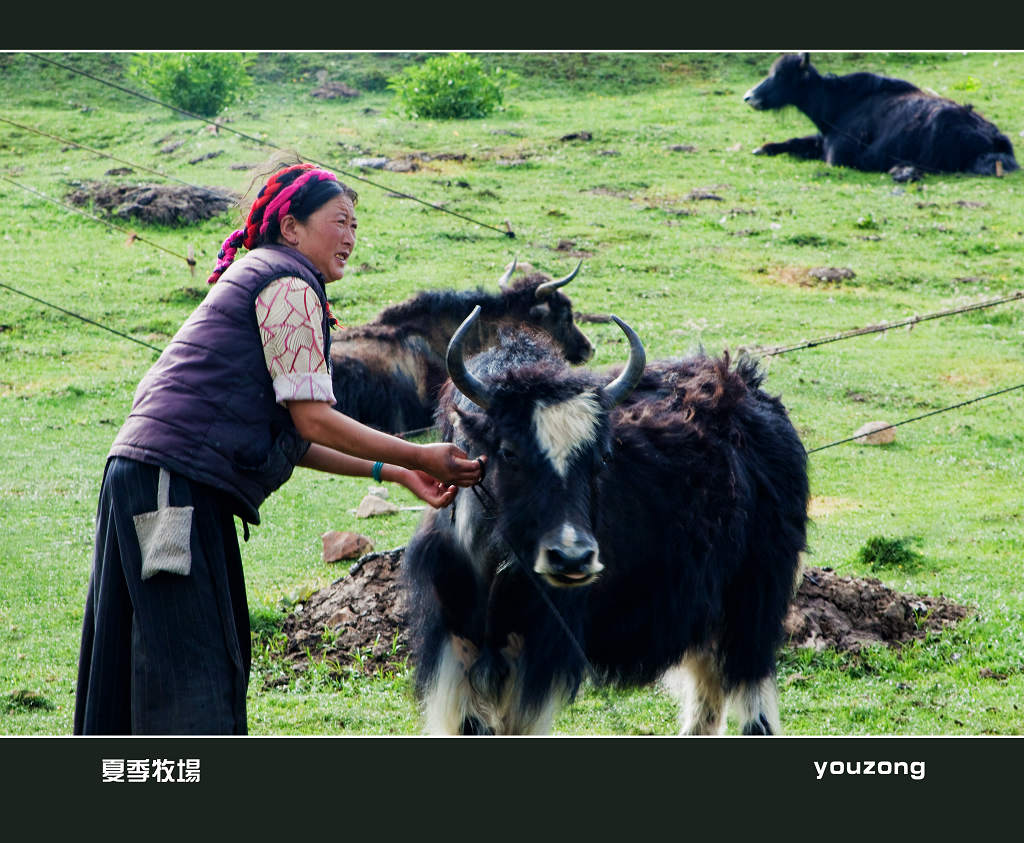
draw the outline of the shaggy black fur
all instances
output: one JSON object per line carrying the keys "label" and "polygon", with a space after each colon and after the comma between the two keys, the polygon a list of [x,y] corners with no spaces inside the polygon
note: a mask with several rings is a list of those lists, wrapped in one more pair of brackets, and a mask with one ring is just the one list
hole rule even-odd
{"label": "shaggy black fur", "polygon": [[819,75],[805,54],[780,56],[772,66],[769,76],[745,95],[744,100],[761,111],[794,106],[814,122],[819,134],[762,145],[754,153],[773,155],[784,153],[868,171],[890,171],[896,168],[914,167],[926,173],[959,172],[987,175],[997,173],[997,161],[1004,173],[1018,169],[1010,139],[970,107],[923,91],[908,82],[861,71],[843,76]]}
{"label": "shaggy black fur", "polygon": [[[419,690],[428,689],[450,632],[471,639],[482,654],[470,673],[476,689],[499,688],[510,670],[501,652],[513,633],[523,640],[517,675],[526,709],[540,706],[559,682],[575,694],[589,662],[599,680],[627,687],[650,683],[694,648],[714,653],[726,688],[774,675],[775,659],[805,537],[808,489],[806,454],[781,402],[760,389],[762,377],[754,361],[703,356],[649,364],[641,382],[624,404],[601,414],[597,439],[573,459],[564,485],[540,451],[529,422],[536,402],[553,403],[589,390],[599,394],[611,376],[569,369],[540,337],[520,333],[502,338],[501,345],[467,362],[471,371],[494,388],[494,401],[485,413],[446,384],[438,412],[444,439],[489,458],[483,503],[464,489],[454,506],[471,508],[473,528],[470,548],[462,546],[452,513],[445,511],[428,516],[407,549],[403,564],[410,601]],[[605,569],[591,586],[555,588],[531,571],[543,532],[582,512],[597,539]],[[552,604],[586,654],[585,660],[552,610]]]}

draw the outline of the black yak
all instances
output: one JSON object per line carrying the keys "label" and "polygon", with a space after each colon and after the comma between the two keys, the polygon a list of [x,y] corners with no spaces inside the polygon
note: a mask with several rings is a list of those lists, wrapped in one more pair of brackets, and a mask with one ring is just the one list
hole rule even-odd
{"label": "black yak", "polygon": [[492,345],[501,326],[523,324],[541,329],[551,337],[571,364],[583,363],[591,358],[594,347],[574,323],[571,300],[560,290],[579,272],[580,264],[568,276],[555,280],[539,272],[508,283],[516,266],[515,261],[499,281],[500,291],[493,293],[482,290],[427,290],[381,312],[372,322],[335,331],[331,340],[332,380],[337,409],[363,423],[391,433],[402,433],[432,427],[439,389],[446,379],[444,357],[449,337],[475,306],[483,308],[479,327],[466,342],[471,354]]}
{"label": "black yak", "polygon": [[501,344],[463,363],[463,339],[475,329],[476,310],[453,337],[447,359],[452,380],[444,388],[438,411],[444,438],[488,459],[482,487],[461,491],[451,509],[427,513],[407,548],[402,566],[418,693],[428,733],[533,734],[548,732],[559,709],[573,700],[583,679],[626,688],[662,681],[679,700],[681,733],[719,733],[727,727],[727,705],[732,702],[744,735],[780,732],[775,674],[777,650],[805,544],[808,488],[806,454],[781,402],[760,389],[762,377],[753,359],[699,356],[647,365],[639,337],[615,316],[631,347],[625,369],[607,375],[568,367],[543,338],[523,331],[502,335]]}
{"label": "black yak", "polygon": [[753,153],[768,155],[787,154],[867,171],[889,172],[903,180],[925,173],[961,172],[985,175],[999,174],[1018,169],[1010,139],[971,108],[923,91],[907,81],[861,72],[840,76],[819,74],[811,64],[807,53],[781,55],[773,64],[767,78],[746,93],[743,100],[757,110],[772,110],[794,105],[816,125],[817,134],[759,146]]}

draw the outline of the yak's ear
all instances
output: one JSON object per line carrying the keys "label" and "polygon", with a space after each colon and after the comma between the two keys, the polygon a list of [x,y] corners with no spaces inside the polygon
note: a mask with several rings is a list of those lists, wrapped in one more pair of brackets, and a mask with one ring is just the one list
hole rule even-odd
{"label": "yak's ear", "polygon": [[440,419],[440,424],[443,441],[454,441],[456,431],[460,434],[460,438],[468,439],[471,444],[478,448],[485,448],[490,428],[490,424],[485,413],[472,409],[467,411],[460,408],[452,402],[449,406],[447,416]]}
{"label": "yak's ear", "polygon": [[806,69],[810,64],[810,57],[809,52],[802,52],[800,55],[800,63],[799,68],[802,70]]}

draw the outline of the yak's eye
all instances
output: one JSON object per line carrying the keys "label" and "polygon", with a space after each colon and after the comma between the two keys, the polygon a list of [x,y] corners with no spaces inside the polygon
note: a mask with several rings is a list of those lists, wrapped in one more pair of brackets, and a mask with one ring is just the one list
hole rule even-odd
{"label": "yak's eye", "polygon": [[500,461],[508,465],[513,466],[517,464],[519,457],[515,450],[505,445],[499,447],[496,455]]}

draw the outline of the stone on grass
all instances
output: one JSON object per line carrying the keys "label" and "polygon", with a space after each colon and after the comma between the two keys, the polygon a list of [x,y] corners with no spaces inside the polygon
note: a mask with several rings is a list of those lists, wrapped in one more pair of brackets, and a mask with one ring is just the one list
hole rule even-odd
{"label": "stone on grass", "polygon": [[366,157],[362,158],[355,158],[350,161],[350,166],[371,169],[383,169],[388,162],[387,157]]}
{"label": "stone on grass", "polygon": [[875,421],[867,423],[862,426],[854,433],[854,437],[858,437],[856,441],[863,444],[874,445],[891,444],[895,439],[895,430],[888,422],[882,421]]}
{"label": "stone on grass", "polygon": [[811,268],[808,272],[810,276],[819,280],[828,282],[845,280],[854,278],[855,274],[853,270],[845,267],[823,267]]}
{"label": "stone on grass", "polygon": [[321,535],[323,547],[323,561],[329,563],[343,560],[356,559],[373,550],[373,545],[370,539],[360,534],[344,531],[331,530]]}
{"label": "stone on grass", "polygon": [[383,498],[373,494],[368,494],[362,500],[356,510],[356,516],[362,518],[367,518],[379,515],[394,513],[399,511],[399,507],[393,503]]}

